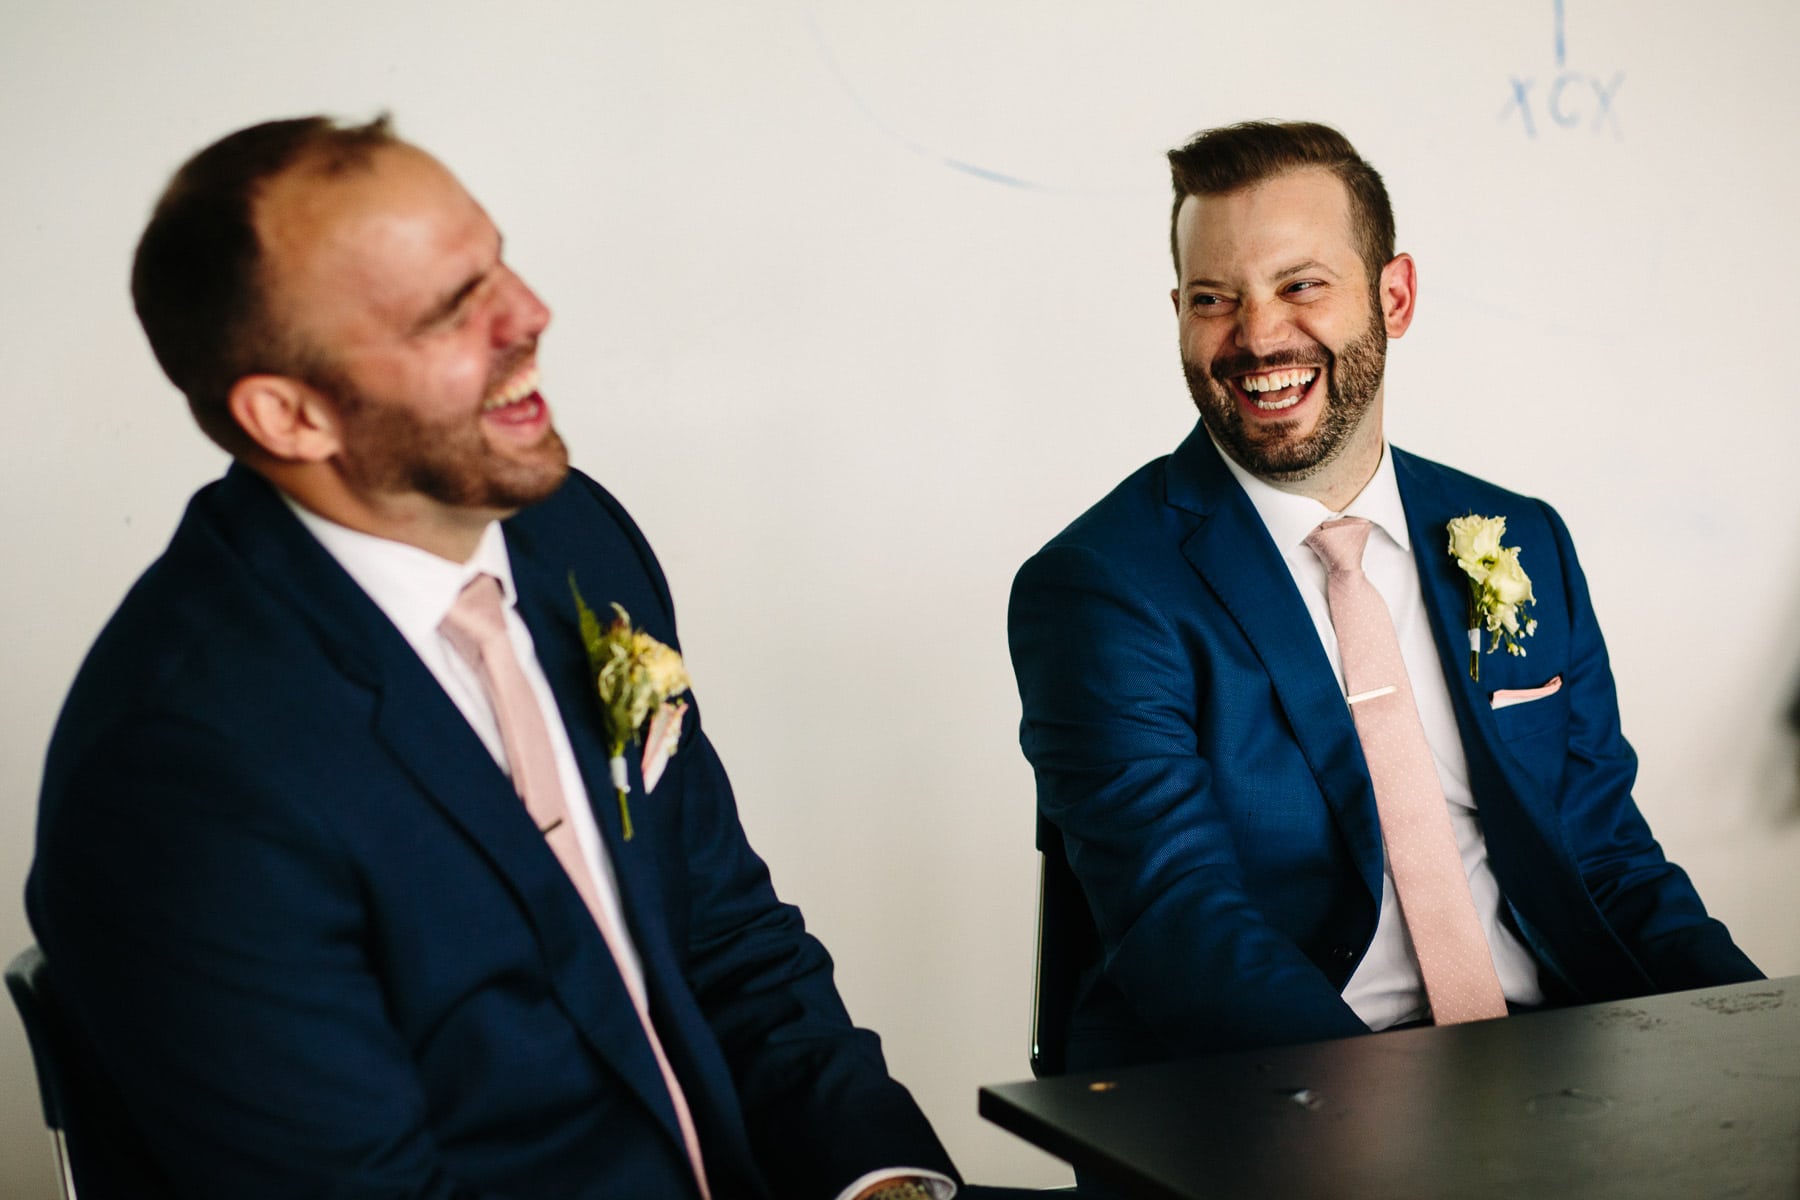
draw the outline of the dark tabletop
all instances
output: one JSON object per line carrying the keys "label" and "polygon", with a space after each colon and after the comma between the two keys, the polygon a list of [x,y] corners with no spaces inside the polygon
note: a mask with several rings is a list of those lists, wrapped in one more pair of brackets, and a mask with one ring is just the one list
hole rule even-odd
{"label": "dark tabletop", "polygon": [[982,1088],[980,1114],[1132,1197],[1184,1200],[1353,1200],[1594,1198],[1598,1200],[1800,1197],[1800,976],[1524,1015],[1462,1026],[1418,1029],[1133,1069]]}

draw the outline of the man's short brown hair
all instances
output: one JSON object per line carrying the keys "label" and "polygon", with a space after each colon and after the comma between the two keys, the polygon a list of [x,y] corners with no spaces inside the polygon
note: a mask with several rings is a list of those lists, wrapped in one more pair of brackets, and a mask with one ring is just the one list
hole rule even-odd
{"label": "man's short brown hair", "polygon": [[161,196],[137,247],[130,282],[135,308],[157,360],[171,381],[184,393],[197,424],[211,439],[236,456],[252,445],[229,412],[228,396],[238,378],[262,372],[306,377],[317,364],[307,362],[309,348],[297,344],[272,318],[263,276],[264,258],[255,225],[255,203],[264,184],[302,160],[328,174],[367,164],[373,149],[398,142],[386,113],[365,124],[347,126],[321,115],[266,122],[234,132],[193,155],[176,173]]}
{"label": "man's short brown hair", "polygon": [[1377,286],[1382,268],[1394,257],[1395,229],[1391,203],[1379,173],[1359,155],[1345,136],[1327,125],[1309,122],[1256,122],[1230,125],[1200,132],[1182,147],[1168,152],[1174,192],[1169,243],[1179,281],[1181,267],[1175,224],[1187,196],[1214,196],[1230,193],[1297,169],[1320,166],[1332,172],[1344,185],[1349,196],[1353,231],[1373,289]]}

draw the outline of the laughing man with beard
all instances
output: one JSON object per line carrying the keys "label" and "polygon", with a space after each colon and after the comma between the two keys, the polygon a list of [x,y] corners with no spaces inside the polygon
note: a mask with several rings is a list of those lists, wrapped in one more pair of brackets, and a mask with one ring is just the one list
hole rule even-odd
{"label": "laughing man with beard", "polygon": [[[132,1196],[442,1200],[971,1200],[921,1111],[886,1069],[876,1036],[850,1024],[825,950],[778,894],[740,826],[732,790],[679,668],[673,598],[649,544],[615,498],[572,466],[540,383],[537,352],[551,312],[508,263],[497,226],[445,166],[377,121],[356,127],[308,116],[233,132],[188,160],[165,191],[138,247],[132,294],[153,350],[204,430],[236,461],[195,496],[167,550],[134,587],[88,657],[63,710],[46,765],[27,907],[70,1021],[118,1099],[119,1128],[70,1123],[77,1184],[98,1194],[84,1171],[137,1145]],[[638,672],[668,684],[633,720],[603,698],[571,583],[604,614],[614,604],[664,649]]]}
{"label": "laughing man with beard", "polygon": [[1086,954],[1063,1047],[1069,1071],[1365,1033],[1406,1024],[1494,1019],[1524,1008],[1599,1001],[1761,977],[1655,842],[1632,797],[1636,758],[1623,736],[1607,655],[1566,526],[1548,505],[1398,450],[1383,439],[1385,349],[1411,325],[1418,287],[1412,257],[1395,253],[1393,215],[1380,177],[1336,130],[1310,123],[1251,123],[1207,131],[1172,153],[1174,298],[1183,367],[1201,421],[1175,452],[1138,470],[1027,561],[1014,583],[1008,632],[1023,706],[1021,744],[1037,775],[1040,849],[1079,884],[1093,929],[1047,929]]}

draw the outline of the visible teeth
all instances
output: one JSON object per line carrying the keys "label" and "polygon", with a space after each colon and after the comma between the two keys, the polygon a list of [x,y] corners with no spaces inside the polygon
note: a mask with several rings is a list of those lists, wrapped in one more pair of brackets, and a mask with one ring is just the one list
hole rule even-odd
{"label": "visible teeth", "polygon": [[1316,369],[1290,369],[1258,375],[1245,376],[1239,382],[1246,392],[1265,392],[1278,391],[1291,386],[1310,384],[1317,374]]}
{"label": "visible teeth", "polygon": [[514,377],[498,392],[483,403],[481,411],[489,411],[503,407],[523,399],[538,389],[540,374],[537,366],[533,365]]}
{"label": "visible teeth", "polygon": [[1284,399],[1272,401],[1266,401],[1258,399],[1251,402],[1261,411],[1278,411],[1294,406],[1300,402],[1301,396],[1297,394]]}

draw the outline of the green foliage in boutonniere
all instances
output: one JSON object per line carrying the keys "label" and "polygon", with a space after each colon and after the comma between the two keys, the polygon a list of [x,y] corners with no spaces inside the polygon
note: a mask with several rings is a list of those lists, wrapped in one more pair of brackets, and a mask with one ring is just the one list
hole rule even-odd
{"label": "green foliage in boutonniere", "polygon": [[1480,631],[1485,627],[1491,635],[1489,654],[1503,645],[1510,654],[1523,656],[1526,652],[1519,640],[1534,633],[1538,622],[1524,613],[1525,607],[1534,602],[1531,581],[1519,564],[1519,548],[1500,545],[1506,529],[1505,518],[1468,515],[1449,521],[1449,552],[1470,580],[1469,602],[1470,678],[1479,680]]}
{"label": "green foliage in boutonniere", "polygon": [[569,582],[578,612],[581,634],[601,704],[602,724],[609,745],[611,779],[619,798],[624,838],[629,841],[634,834],[629,808],[629,776],[624,753],[627,745],[641,741],[648,721],[650,742],[642,766],[647,792],[653,790],[668,759],[674,755],[686,702],[676,700],[691,686],[680,653],[645,632],[633,628],[628,612],[616,602],[611,605],[617,617],[604,628],[595,612],[585,603],[571,571]]}

